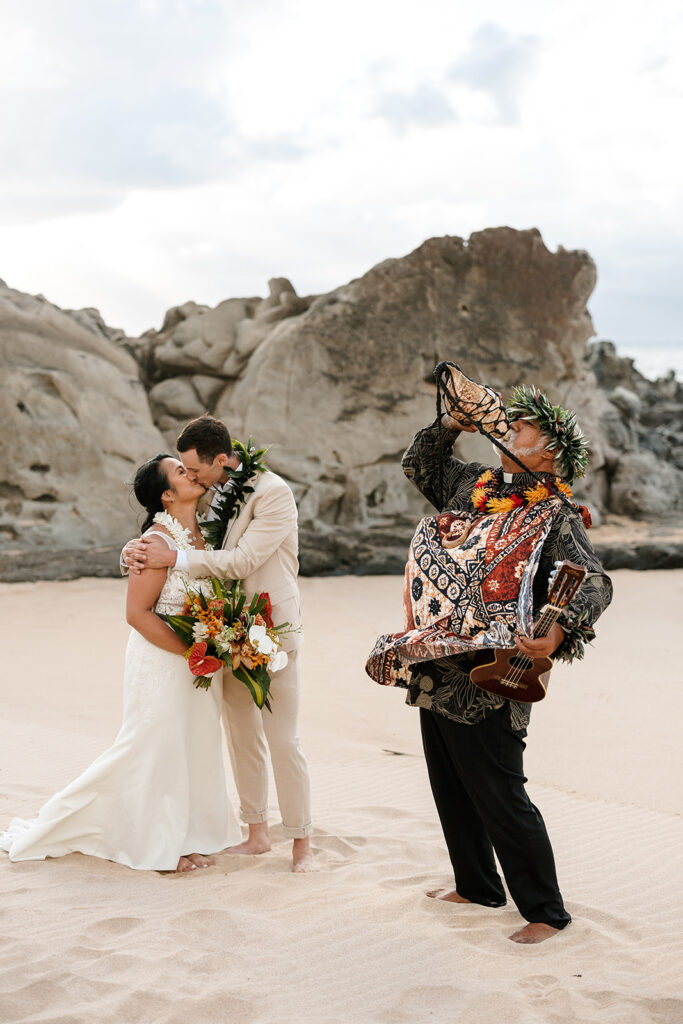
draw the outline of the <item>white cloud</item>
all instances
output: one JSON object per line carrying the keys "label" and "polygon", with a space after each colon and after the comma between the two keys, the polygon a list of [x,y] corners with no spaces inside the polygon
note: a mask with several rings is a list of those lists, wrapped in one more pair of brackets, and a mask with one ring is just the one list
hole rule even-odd
{"label": "white cloud", "polygon": [[454,81],[464,83],[472,89],[489,95],[493,101],[498,120],[502,124],[512,124],[520,121],[519,111],[523,87],[534,74],[536,59],[540,43],[539,37],[532,35],[513,36],[495,23],[487,23],[480,26],[473,35],[467,49],[453,64],[449,70],[449,78]]}

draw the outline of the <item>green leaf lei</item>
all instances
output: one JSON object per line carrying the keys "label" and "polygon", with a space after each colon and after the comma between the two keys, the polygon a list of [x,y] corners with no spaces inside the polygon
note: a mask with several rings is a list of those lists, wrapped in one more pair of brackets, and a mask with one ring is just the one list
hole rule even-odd
{"label": "green leaf lei", "polygon": [[242,460],[239,469],[226,469],[231,486],[218,500],[213,506],[215,518],[200,525],[205,542],[215,550],[221,548],[230,522],[238,513],[248,494],[255,490],[250,484],[257,474],[268,471],[263,461],[268,449],[256,449],[250,436],[246,446],[233,438],[233,451]]}

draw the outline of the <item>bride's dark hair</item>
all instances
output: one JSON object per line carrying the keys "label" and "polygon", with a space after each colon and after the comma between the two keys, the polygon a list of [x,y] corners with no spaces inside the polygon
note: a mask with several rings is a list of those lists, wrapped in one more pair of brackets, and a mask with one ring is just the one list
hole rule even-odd
{"label": "bride's dark hair", "polygon": [[161,463],[165,459],[174,457],[166,453],[160,453],[138,468],[135,477],[133,487],[136,499],[145,508],[147,515],[141,529],[142,534],[152,525],[156,513],[164,511],[161,496],[169,487],[168,477]]}

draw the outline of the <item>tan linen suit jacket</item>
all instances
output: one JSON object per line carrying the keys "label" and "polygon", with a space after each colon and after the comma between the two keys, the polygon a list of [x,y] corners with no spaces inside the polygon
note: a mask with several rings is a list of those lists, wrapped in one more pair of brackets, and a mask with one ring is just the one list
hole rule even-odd
{"label": "tan linen suit jacket", "polygon": [[[275,473],[265,471],[256,477],[253,493],[249,494],[237,516],[228,526],[221,551],[193,550],[186,552],[192,578],[215,576],[241,581],[248,601],[254,593],[268,592],[272,605],[274,623],[290,622],[294,629],[300,628],[300,600],[297,580],[298,568],[298,516],[293,494],[287,483]],[[303,639],[301,632],[292,632],[283,637],[283,650],[294,651],[301,646]]]}

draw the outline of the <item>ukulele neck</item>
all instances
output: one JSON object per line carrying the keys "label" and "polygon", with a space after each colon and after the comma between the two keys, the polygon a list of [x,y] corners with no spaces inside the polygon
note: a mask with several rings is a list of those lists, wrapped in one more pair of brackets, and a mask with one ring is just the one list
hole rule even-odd
{"label": "ukulele neck", "polygon": [[541,638],[547,636],[550,630],[559,617],[563,609],[559,606],[548,603],[542,609],[538,619],[534,625],[533,634],[533,638]]}

